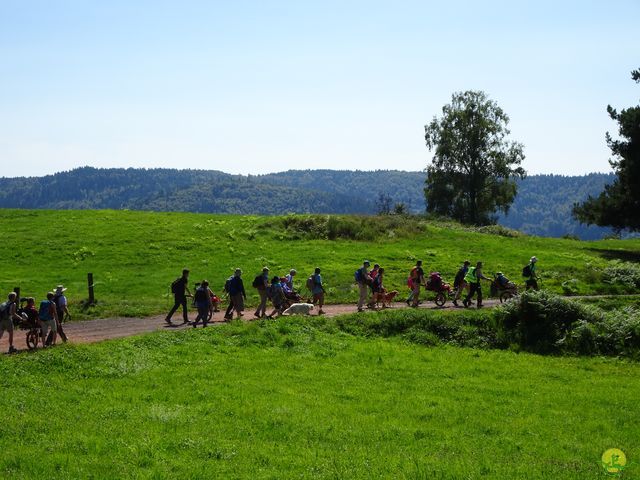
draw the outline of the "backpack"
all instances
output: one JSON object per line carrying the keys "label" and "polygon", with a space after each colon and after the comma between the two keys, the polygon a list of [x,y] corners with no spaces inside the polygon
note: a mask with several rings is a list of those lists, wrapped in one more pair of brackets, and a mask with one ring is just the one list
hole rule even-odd
{"label": "backpack", "polygon": [[174,294],[178,293],[179,289],[179,287],[178,286],[181,279],[181,277],[179,277],[171,283],[171,293]]}
{"label": "backpack", "polygon": [[195,302],[206,301],[207,301],[207,292],[206,288],[200,287],[196,290],[194,298]]}
{"label": "backpack", "polygon": [[0,304],[0,319],[4,319],[8,318],[10,309],[10,302],[7,301]]}
{"label": "backpack", "polygon": [[52,305],[54,305],[52,301],[47,300],[43,300],[40,304],[39,313],[39,318],[45,320],[52,320],[53,318],[51,315],[50,309]]}
{"label": "backpack", "polygon": [[312,291],[315,285],[314,276],[315,275],[312,275],[308,277],[306,281],[306,286],[308,290]]}
{"label": "backpack", "polygon": [[231,282],[233,277],[229,277],[225,282],[223,289],[226,293],[229,293],[230,289]]}
{"label": "backpack", "polygon": [[418,277],[418,269],[419,268],[415,267],[411,270],[410,274],[410,278],[415,279],[419,278]]}
{"label": "backpack", "polygon": [[264,285],[264,278],[262,274],[260,274],[253,279],[252,286],[255,288],[262,288]]}
{"label": "backpack", "polygon": [[362,271],[363,270],[360,269],[356,270],[354,276],[356,284],[357,283],[361,283],[363,280],[362,275]]}
{"label": "backpack", "polygon": [[52,301],[55,307],[58,312],[62,312],[62,307],[59,303],[62,296],[62,294],[58,295],[55,295]]}
{"label": "backpack", "polygon": [[531,269],[531,265],[529,264],[522,269],[522,276],[525,277],[531,277],[532,274]]}

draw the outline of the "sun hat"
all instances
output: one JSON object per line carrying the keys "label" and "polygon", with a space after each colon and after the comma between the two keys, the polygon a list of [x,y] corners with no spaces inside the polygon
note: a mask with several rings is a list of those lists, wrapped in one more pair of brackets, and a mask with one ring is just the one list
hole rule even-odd
{"label": "sun hat", "polygon": [[530,262],[534,263],[538,261],[536,260],[538,260],[536,256],[532,256],[530,260]]}
{"label": "sun hat", "polygon": [[66,288],[61,284],[62,285],[58,285],[55,290],[56,293],[61,293],[67,290],[67,288]]}

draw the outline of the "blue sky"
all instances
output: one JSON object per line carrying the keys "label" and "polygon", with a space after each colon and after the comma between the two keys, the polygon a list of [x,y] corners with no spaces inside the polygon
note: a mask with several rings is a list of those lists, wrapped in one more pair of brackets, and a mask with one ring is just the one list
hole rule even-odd
{"label": "blue sky", "polygon": [[640,89],[630,78],[630,70],[640,67],[639,1],[454,1],[270,1],[58,1],[0,0],[0,157],[4,176],[41,175],[86,165],[101,167],[160,167],[217,169],[233,173],[260,173],[305,168],[422,170],[433,155],[424,147],[424,127],[456,91],[482,89],[510,115],[511,138],[525,144],[525,166],[529,172],[575,174],[610,170],[604,134],[617,129],[606,113],[607,104],[622,108],[638,104]]}

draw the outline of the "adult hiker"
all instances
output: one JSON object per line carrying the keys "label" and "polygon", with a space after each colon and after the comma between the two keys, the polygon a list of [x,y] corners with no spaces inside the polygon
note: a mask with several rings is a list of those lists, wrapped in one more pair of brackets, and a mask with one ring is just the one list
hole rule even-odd
{"label": "adult hiker", "polygon": [[274,307],[273,312],[266,317],[271,318],[281,315],[285,308],[285,295],[282,286],[280,278],[278,276],[274,276],[271,280],[271,284],[268,291],[269,292],[269,296]]}
{"label": "adult hiker", "polygon": [[9,346],[8,353],[14,353],[18,351],[13,345],[13,336],[14,331],[13,324],[14,320],[18,321],[22,320],[20,316],[17,315],[16,310],[16,299],[17,295],[14,291],[8,294],[7,302],[0,304],[0,340],[6,330],[8,333]]}
{"label": "adult hiker", "polygon": [[312,294],[312,302],[314,306],[318,303],[319,310],[318,311],[318,315],[321,315],[325,313],[322,309],[324,301],[324,297],[325,291],[320,273],[321,273],[321,269],[318,267],[316,267],[313,274],[309,278],[307,282],[308,283],[308,287]]}
{"label": "adult hiker", "polygon": [[457,273],[454,279],[454,284],[455,296],[453,302],[454,306],[458,306],[458,301],[460,298],[463,291],[467,288],[467,284],[464,279],[468,271],[471,262],[469,260],[465,260],[463,264]]}
{"label": "adult hiker", "polygon": [[[56,321],[56,328],[58,336],[62,339],[63,342],[67,342],[67,337],[63,329],[62,323],[67,319],[71,318],[69,313],[67,297],[63,294],[67,289],[62,285],[58,285],[53,293],[54,293],[53,302],[55,306],[57,314]],[[50,343],[48,338],[46,342]],[[51,333],[48,337],[51,338]]]}
{"label": "adult hiker", "polygon": [[193,327],[196,328],[198,322],[202,320],[203,328],[207,326],[209,313],[212,307],[212,293],[209,287],[209,283],[207,280],[203,280],[195,291],[194,298],[198,313],[196,318],[193,323]]}
{"label": "adult hiker", "polygon": [[421,260],[417,260],[416,265],[412,269],[409,276],[408,281],[408,285],[411,291],[409,296],[405,302],[413,307],[417,307],[419,304],[420,289],[421,285],[426,285],[424,277],[424,273]]}
{"label": "adult hiker", "polygon": [[296,269],[291,268],[289,274],[285,276],[286,280],[286,282],[285,280],[286,285],[291,292],[295,294],[295,290],[293,282],[295,277],[297,273]]}
{"label": "adult hiker", "polygon": [[373,309],[378,302],[382,302],[384,308],[386,308],[384,297],[385,290],[383,282],[384,282],[384,274],[385,268],[378,266],[375,277],[372,283],[372,296],[371,305]]}
{"label": "adult hiker", "polygon": [[232,319],[233,315],[233,310],[235,310],[238,318],[243,317],[244,305],[244,300],[246,300],[246,293],[241,275],[242,275],[242,271],[240,268],[236,268],[233,277],[228,282],[228,291],[231,305],[233,306],[232,310],[225,318],[228,320]]}
{"label": "adult hiker", "polygon": [[464,279],[464,280],[470,287],[469,293],[468,293],[463,302],[465,308],[469,306],[474,295],[477,291],[477,308],[482,308],[482,293],[480,280],[492,281],[483,275],[481,270],[482,270],[483,263],[478,261],[475,267],[470,267]]}
{"label": "adult hiker", "polygon": [[372,281],[368,271],[370,264],[369,260],[365,260],[362,267],[355,271],[355,280],[358,286],[359,290],[359,299],[357,307],[358,312],[362,312],[364,309],[364,305],[367,300],[368,294],[368,288]]}
{"label": "adult hiker", "polygon": [[260,302],[257,309],[254,314],[255,317],[260,318],[264,317],[266,314],[266,308],[268,297],[267,290],[269,286],[269,268],[265,266],[262,270],[262,273],[255,277],[252,286],[257,289],[260,298]]}
{"label": "adult hiker", "polygon": [[537,256],[532,256],[528,265],[523,268],[523,277],[527,278],[526,283],[526,290],[532,289],[539,290],[537,279],[538,281],[538,277],[536,272]]}
{"label": "adult hiker", "polygon": [[48,346],[52,346],[56,344],[57,336],[57,326],[59,322],[56,305],[54,300],[55,296],[53,292],[48,292],[46,296],[46,300],[41,301],[38,314],[39,314],[39,319],[42,325],[41,330],[43,345]]}
{"label": "adult hiker", "polygon": [[188,324],[187,300],[187,296],[192,297],[191,293],[188,288],[189,269],[183,269],[182,276],[173,281],[171,285],[171,290],[174,296],[174,305],[165,318],[165,322],[169,325],[173,325],[171,321],[171,317],[181,305],[183,312],[183,324]]}

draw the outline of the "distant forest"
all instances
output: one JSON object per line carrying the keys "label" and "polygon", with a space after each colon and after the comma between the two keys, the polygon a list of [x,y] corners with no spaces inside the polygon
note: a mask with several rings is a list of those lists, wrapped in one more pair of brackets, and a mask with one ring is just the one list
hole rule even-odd
{"label": "distant forest", "polygon": [[[43,177],[0,178],[0,208],[59,209],[117,209],[249,214],[324,213],[376,214],[378,208],[377,201],[381,194],[391,199],[391,206],[402,202],[410,213],[425,212],[424,186],[425,172],[377,171],[301,170],[254,176],[231,175],[219,171],[159,169],[100,169],[84,167]],[[519,182],[518,194],[508,214],[499,217],[499,224],[531,234],[554,237],[573,235],[583,239],[597,239],[612,233],[610,229],[581,225],[570,217],[573,203],[597,194],[614,178],[613,174],[590,174],[583,176],[533,175]]]}

